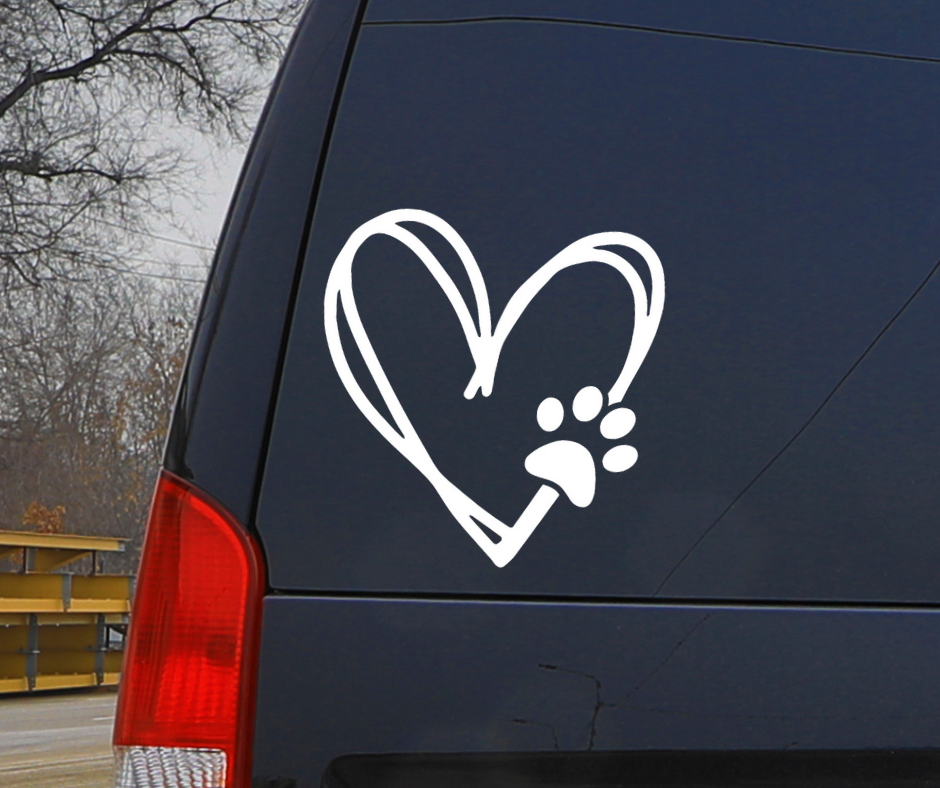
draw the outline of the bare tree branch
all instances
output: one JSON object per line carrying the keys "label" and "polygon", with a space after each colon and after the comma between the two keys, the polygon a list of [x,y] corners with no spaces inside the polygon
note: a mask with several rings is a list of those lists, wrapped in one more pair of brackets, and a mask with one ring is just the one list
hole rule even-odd
{"label": "bare tree branch", "polygon": [[219,135],[224,140],[242,141],[252,123],[268,68],[277,61],[303,0],[5,0],[0,3],[0,287],[33,286],[53,278],[74,278],[97,262],[118,270],[121,258],[134,250],[133,233],[146,230],[151,216],[171,215],[173,199],[186,191],[185,173],[192,167],[185,154],[161,133],[168,123],[201,134]]}

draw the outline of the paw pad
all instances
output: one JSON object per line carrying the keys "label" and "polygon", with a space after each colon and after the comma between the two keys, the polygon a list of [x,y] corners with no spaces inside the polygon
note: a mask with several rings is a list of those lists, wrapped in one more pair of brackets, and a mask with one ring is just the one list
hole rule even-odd
{"label": "paw pad", "polygon": [[549,432],[556,431],[563,421],[564,417],[564,408],[562,404],[558,399],[549,397],[542,401],[539,406],[537,412],[537,420],[539,425],[544,431]]}
{"label": "paw pad", "polygon": [[572,411],[576,419],[582,422],[588,422],[595,418],[600,412],[603,406],[603,394],[597,387],[585,387],[580,390],[574,398],[572,405]]}

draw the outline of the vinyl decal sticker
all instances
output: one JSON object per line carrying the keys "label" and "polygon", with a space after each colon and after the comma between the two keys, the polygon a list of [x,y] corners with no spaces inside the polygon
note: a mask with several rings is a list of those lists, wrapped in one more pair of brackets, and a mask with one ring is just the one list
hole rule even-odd
{"label": "vinyl decal sticker", "polygon": [[[548,261],[515,291],[493,329],[486,286],[474,257],[458,233],[445,221],[426,211],[404,209],[387,212],[367,222],[354,231],[333,263],[325,293],[324,314],[327,343],[336,370],[351,398],[373,427],[429,480],[452,515],[498,568],[509,564],[560,496],[557,488],[543,483],[512,527],[483,509],[439,471],[393,391],[366,333],[358,313],[352,286],[352,266],[359,248],[374,235],[387,235],[408,247],[428,269],[449,300],[464,333],[475,367],[463,395],[467,399],[492,393],[500,352],[508,335],[534,297],[560,270],[587,263],[601,263],[615,268],[628,283],[635,302],[631,344],[621,372],[606,394],[609,407],[620,403],[650,349],[662,315],[665,294],[664,275],[659,258],[648,244],[634,235],[616,232],[597,233],[575,241]],[[594,499],[596,472],[593,457],[585,447],[572,441],[555,441],[538,448],[525,459],[525,469],[534,476],[558,486],[574,506],[587,507]],[[454,249],[467,272],[475,301],[475,316],[434,254],[418,237],[401,225],[406,222],[423,224],[440,234]],[[390,424],[366,396],[348,365],[337,322],[340,304],[358,350],[395,424]],[[573,416],[583,423],[595,419],[603,408],[603,393],[590,385],[579,392],[572,403]],[[635,415],[627,408],[614,408],[599,423],[601,435],[614,441],[623,437],[634,427]],[[637,461],[637,452],[632,446],[620,445],[607,451],[601,462],[608,472],[624,472]],[[558,399],[546,398],[536,410],[539,426],[548,433],[558,428],[564,417],[564,407]],[[624,247],[637,251],[649,269],[651,293],[629,261],[609,248]]]}

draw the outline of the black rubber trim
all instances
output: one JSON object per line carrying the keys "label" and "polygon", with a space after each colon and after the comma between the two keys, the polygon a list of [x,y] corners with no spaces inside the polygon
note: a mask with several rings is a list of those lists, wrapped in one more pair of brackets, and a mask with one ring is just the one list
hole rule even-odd
{"label": "black rubber trim", "polygon": [[253,530],[257,514],[273,429],[274,422],[294,315],[319,191],[340,103],[368,0],[360,0],[353,23],[349,41],[343,63],[338,77],[332,105],[324,134],[315,176],[306,213],[298,256],[286,310],[285,318],[271,392],[271,398],[263,434],[258,466],[250,509],[250,523]]}

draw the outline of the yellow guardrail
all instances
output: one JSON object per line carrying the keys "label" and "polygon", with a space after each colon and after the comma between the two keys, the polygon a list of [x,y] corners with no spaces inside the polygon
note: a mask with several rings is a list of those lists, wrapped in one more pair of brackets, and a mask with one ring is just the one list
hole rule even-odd
{"label": "yellow guardrail", "polygon": [[[0,557],[19,557],[20,571],[0,573],[0,693],[117,684],[120,675],[124,639],[133,587],[133,577],[98,574],[98,553],[123,551],[125,540],[117,538],[35,533],[0,530]],[[55,571],[85,556],[91,556],[91,570],[86,575]]]}

